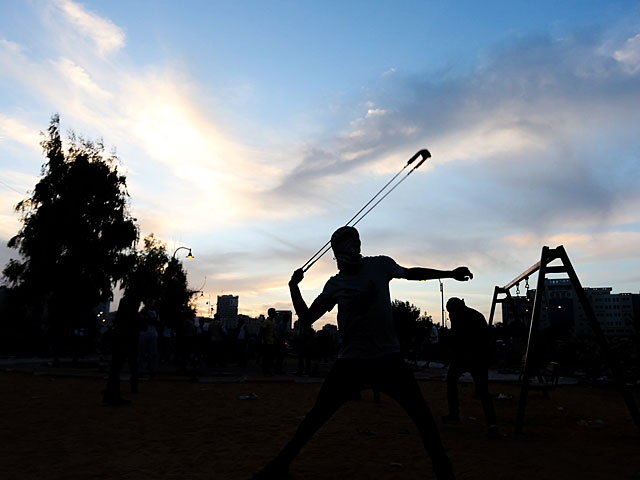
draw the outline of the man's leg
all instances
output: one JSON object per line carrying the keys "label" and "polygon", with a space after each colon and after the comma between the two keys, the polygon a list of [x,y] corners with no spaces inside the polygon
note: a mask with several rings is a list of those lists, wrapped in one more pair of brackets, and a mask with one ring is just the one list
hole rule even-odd
{"label": "man's leg", "polygon": [[440,480],[449,480],[454,479],[452,467],[441,441],[438,429],[429,406],[426,401],[413,374],[399,356],[393,356],[378,369],[379,378],[374,380],[374,385],[378,385],[380,390],[388,395],[397,402],[407,413],[417,427],[425,448],[431,459],[436,478]]}
{"label": "man's leg", "polygon": [[475,385],[476,395],[481,400],[485,418],[488,429],[488,433],[491,438],[498,438],[498,430],[494,405],[488,389],[488,371],[486,367],[487,366],[474,368],[471,372]]}
{"label": "man's leg", "polygon": [[448,414],[441,419],[445,422],[452,423],[459,423],[460,420],[459,407],[458,386],[457,385],[459,377],[464,373],[463,367],[454,361],[450,365],[448,370],[446,379],[447,391]]}
{"label": "man's leg", "polygon": [[254,476],[254,480],[286,478],[289,466],[301,450],[312,437],[329,419],[349,397],[352,391],[359,388],[356,384],[358,377],[353,375],[354,366],[353,362],[338,360],[326,378],[322,386],[314,405],[298,427],[297,431],[276,457]]}

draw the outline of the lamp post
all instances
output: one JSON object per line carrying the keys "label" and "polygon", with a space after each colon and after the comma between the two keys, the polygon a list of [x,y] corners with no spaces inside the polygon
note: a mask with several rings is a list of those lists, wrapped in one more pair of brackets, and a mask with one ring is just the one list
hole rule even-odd
{"label": "lamp post", "polygon": [[180,247],[178,247],[174,252],[172,256],[172,259],[175,259],[176,254],[179,250],[184,249],[188,250],[188,255],[187,253],[186,258],[191,259],[195,258],[192,254],[191,248],[182,246]]}
{"label": "lamp post", "polygon": [[441,304],[442,324],[443,328],[446,328],[445,310],[444,303],[444,292],[443,283],[441,279],[439,279],[440,288],[441,296]]}
{"label": "lamp post", "polygon": [[[205,275],[204,280],[204,281],[202,285],[199,289],[194,291],[193,293],[200,293],[199,299],[203,299],[205,298],[204,293],[204,287],[206,284],[207,278]],[[196,308],[199,310],[199,307]],[[206,304],[209,302],[205,302]]]}

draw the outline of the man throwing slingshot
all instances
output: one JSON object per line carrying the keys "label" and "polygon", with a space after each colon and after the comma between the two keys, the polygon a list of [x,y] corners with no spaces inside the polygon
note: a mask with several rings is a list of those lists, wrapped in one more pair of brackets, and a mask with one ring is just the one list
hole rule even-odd
{"label": "man throwing slingshot", "polygon": [[294,435],[277,456],[254,476],[254,480],[287,478],[290,464],[318,429],[346,402],[362,390],[373,388],[385,393],[400,404],[414,422],[431,459],[436,478],[441,480],[454,478],[450,461],[445,452],[432,414],[411,371],[406,366],[400,354],[400,347],[392,317],[389,283],[391,279],[424,280],[443,278],[453,278],[459,281],[466,281],[474,277],[466,266],[449,271],[444,271],[419,267],[404,268],[387,256],[363,257],[360,252],[360,237],[355,227],[348,226],[337,229],[330,239],[339,272],[327,281],[322,292],[309,307],[302,296],[298,285],[304,277],[303,269],[294,271],[289,284],[293,305],[300,322],[310,325],[338,304],[338,326],[343,342],[338,358],[323,384],[313,407],[301,423]]}

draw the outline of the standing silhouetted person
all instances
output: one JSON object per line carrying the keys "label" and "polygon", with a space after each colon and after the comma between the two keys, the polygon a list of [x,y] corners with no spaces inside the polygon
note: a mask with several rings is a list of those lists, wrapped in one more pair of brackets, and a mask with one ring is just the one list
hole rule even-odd
{"label": "standing silhouetted person", "polygon": [[139,295],[132,289],[125,293],[119,304],[114,324],[112,351],[112,359],[106,388],[103,392],[103,404],[113,406],[122,406],[131,403],[122,398],[120,392],[120,372],[128,359],[130,370],[130,383],[131,393],[138,393],[138,356],[139,334],[141,326],[141,320],[138,312],[141,302]]}
{"label": "standing silhouetted person", "polygon": [[460,376],[467,371],[471,374],[475,385],[475,396],[481,400],[488,429],[488,435],[492,438],[498,438],[498,430],[494,405],[488,390],[489,330],[484,316],[479,312],[465,305],[464,300],[452,296],[448,301],[446,307],[449,313],[452,329],[452,339],[453,357],[447,373],[447,400],[449,412],[442,420],[446,423],[459,423],[459,403],[457,383]]}
{"label": "standing silhouetted person", "polygon": [[357,396],[362,390],[373,388],[385,393],[400,404],[414,422],[432,462],[437,479],[454,479],[453,471],[440,439],[439,433],[431,412],[411,371],[405,364],[400,354],[400,346],[393,322],[389,288],[390,279],[426,280],[441,278],[454,278],[462,282],[473,277],[467,267],[459,267],[451,271],[443,271],[424,268],[403,268],[388,256],[361,257],[358,231],[353,227],[341,227],[332,235],[331,244],[340,271],[327,281],[322,292],[308,308],[298,286],[304,276],[303,269],[294,271],[289,284],[293,305],[300,322],[311,324],[338,304],[338,326],[343,341],[338,357],[322,386],[314,406],[301,423],[294,435],[277,456],[255,475],[255,479],[269,479],[286,478],[290,464],[318,429],[348,400]]}
{"label": "standing silhouetted person", "polygon": [[265,377],[269,376],[273,376],[274,372],[275,348],[276,348],[274,336],[276,325],[276,312],[275,308],[269,308],[267,317],[263,322],[261,329],[262,341],[262,350],[263,374]]}

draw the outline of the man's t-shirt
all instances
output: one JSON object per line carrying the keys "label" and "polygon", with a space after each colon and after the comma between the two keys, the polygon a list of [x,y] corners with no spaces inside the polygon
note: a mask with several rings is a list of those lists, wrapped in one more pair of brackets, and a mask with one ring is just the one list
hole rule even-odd
{"label": "man's t-shirt", "polygon": [[320,307],[326,311],[331,311],[336,304],[338,305],[338,326],[342,339],[342,345],[338,358],[374,358],[400,352],[400,346],[392,317],[389,283],[392,278],[403,278],[405,269],[388,256],[376,256],[374,257],[364,257],[360,270],[354,274],[337,273],[328,280],[321,294],[314,300],[313,305]]}

